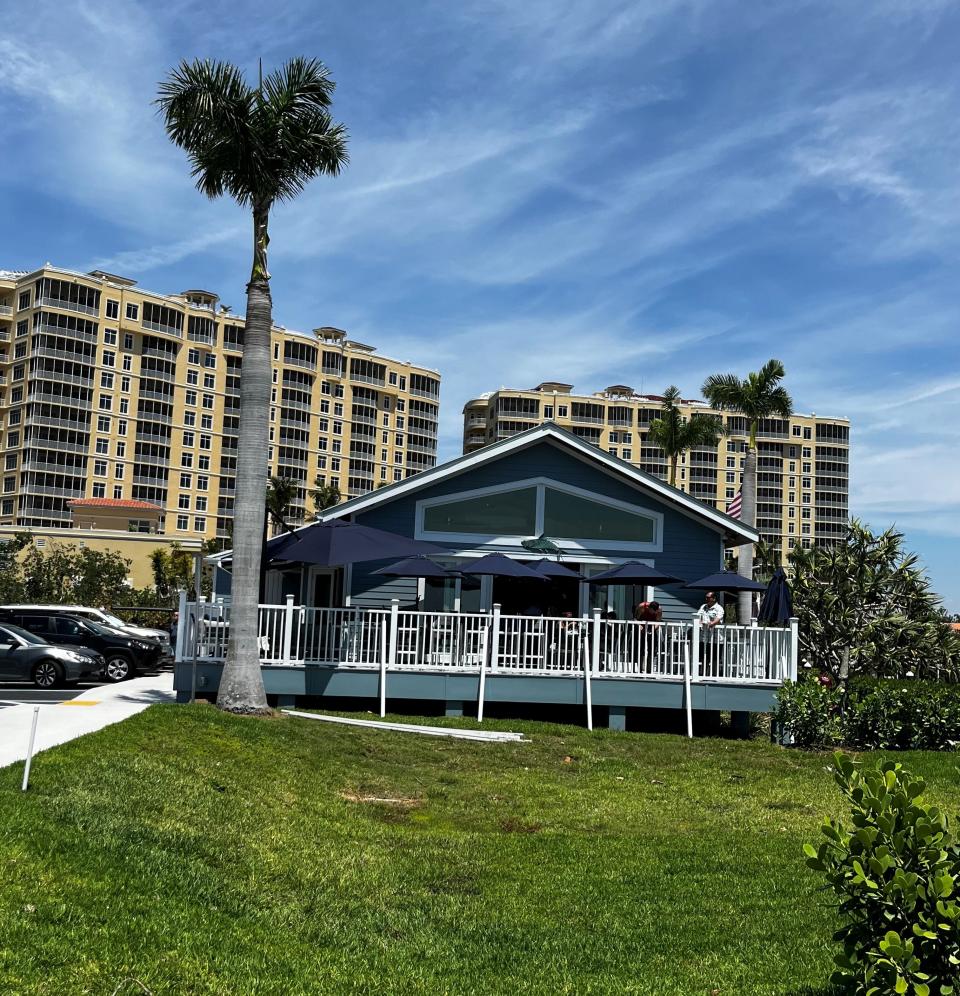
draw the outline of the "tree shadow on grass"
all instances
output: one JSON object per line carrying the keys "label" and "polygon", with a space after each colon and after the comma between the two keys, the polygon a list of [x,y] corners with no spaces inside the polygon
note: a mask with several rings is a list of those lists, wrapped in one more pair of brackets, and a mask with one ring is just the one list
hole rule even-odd
{"label": "tree shadow on grass", "polygon": [[790,991],[786,996],[843,996],[850,991],[830,985],[827,985],[822,987],[808,986],[795,990]]}

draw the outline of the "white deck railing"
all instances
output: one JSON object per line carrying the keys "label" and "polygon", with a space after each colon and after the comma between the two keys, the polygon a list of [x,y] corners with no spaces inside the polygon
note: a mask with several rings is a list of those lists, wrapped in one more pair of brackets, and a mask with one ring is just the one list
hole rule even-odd
{"label": "white deck railing", "polygon": [[[563,618],[505,615],[496,607],[489,613],[456,613],[401,611],[396,601],[389,609],[351,608],[307,608],[295,605],[291,596],[286,604],[259,606],[259,646],[263,666],[321,666],[399,671],[440,671],[477,674],[586,675],[596,679],[613,678],[776,685],[797,675],[797,627],[794,619],[788,627],[726,625],[706,630],[697,621],[652,623],[601,619],[598,611],[590,618]],[[192,662],[196,636],[196,654],[200,662],[222,661],[227,653],[231,607],[212,603],[189,604],[182,595],[176,659]]]}

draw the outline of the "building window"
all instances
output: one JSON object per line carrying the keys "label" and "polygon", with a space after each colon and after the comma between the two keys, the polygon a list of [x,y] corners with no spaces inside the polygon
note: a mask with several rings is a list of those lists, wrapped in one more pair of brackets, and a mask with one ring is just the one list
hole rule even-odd
{"label": "building window", "polygon": [[208,505],[208,498],[205,496],[197,496],[195,506],[196,511],[201,512],[206,512]]}
{"label": "building window", "polygon": [[104,498],[106,485],[100,481],[93,484],[92,495],[95,498]]}
{"label": "building window", "polygon": [[112,351],[104,350],[102,356],[103,365],[111,368],[115,366],[115,353]]}
{"label": "building window", "polygon": [[215,374],[211,373],[205,373],[204,378],[204,387],[207,389],[215,389],[216,384],[215,383],[216,379]]}
{"label": "building window", "polygon": [[123,348],[126,350],[132,350],[134,347],[134,338],[133,334],[129,333],[125,333],[123,341]]}
{"label": "building window", "polygon": [[125,441],[118,441],[116,445],[116,456],[121,458],[125,457]]}
{"label": "building window", "polygon": [[801,519],[811,519],[811,508],[807,507],[803,507],[801,510]]}
{"label": "building window", "polygon": [[187,371],[186,377],[186,381],[188,385],[192,385],[194,386],[198,385],[199,377],[199,371],[191,369]]}
{"label": "building window", "polygon": [[128,521],[128,532],[139,533],[150,533],[152,530],[150,520],[132,519]]}
{"label": "building window", "polygon": [[184,424],[187,426],[196,426],[196,413],[188,411],[184,413]]}
{"label": "building window", "polygon": [[216,356],[212,354],[206,354],[204,357],[204,364],[203,364],[206,368],[213,369],[216,367]]}
{"label": "building window", "polygon": [[107,461],[103,460],[95,460],[94,465],[94,475],[97,476],[103,477],[107,476]]}
{"label": "building window", "polygon": [[29,308],[31,299],[30,290],[20,293],[18,300],[18,310],[24,310]]}
{"label": "building window", "polygon": [[809,504],[811,501],[811,497],[810,493],[802,493],[802,504]]}
{"label": "building window", "polygon": [[9,432],[7,439],[7,444],[9,448],[13,448],[19,446],[20,440],[20,435],[19,431]]}
{"label": "building window", "polygon": [[799,425],[792,425],[792,435],[800,438],[802,431],[802,427]]}
{"label": "building window", "polygon": [[110,319],[119,319],[119,301],[114,299],[106,299],[105,311],[106,317]]}
{"label": "building window", "polygon": [[111,421],[109,417],[100,415],[102,416],[98,416],[97,429],[98,433],[110,433],[111,425]]}
{"label": "building window", "polygon": [[127,372],[132,371],[132,355],[124,354],[122,360],[122,369]]}
{"label": "building window", "polygon": [[199,445],[201,449],[205,449],[207,450],[211,449],[212,440],[210,435],[201,434],[199,440]]}
{"label": "building window", "polygon": [[622,450],[622,458],[628,461],[632,460],[632,449],[626,448]]}
{"label": "building window", "polygon": [[812,431],[810,427],[803,427],[803,438],[807,440],[812,439]]}
{"label": "building window", "polygon": [[181,466],[185,468],[192,468],[193,464],[193,454],[190,452],[183,452],[181,455]]}
{"label": "building window", "polygon": [[190,494],[180,494],[178,498],[178,509],[184,509],[189,510],[190,506]]}
{"label": "building window", "polygon": [[206,521],[204,517],[194,517],[194,531],[199,532],[205,532],[206,528]]}
{"label": "building window", "polygon": [[103,335],[105,344],[109,345],[116,346],[117,342],[117,329],[104,329]]}
{"label": "building window", "polygon": [[192,432],[186,432],[186,430],[183,434],[183,447],[193,447],[195,444],[195,434]]}
{"label": "building window", "polygon": [[213,426],[213,417],[208,414],[201,414],[201,429],[211,430]]}
{"label": "building window", "polygon": [[209,471],[210,467],[210,455],[198,455],[197,466],[199,470],[205,470]]}
{"label": "building window", "polygon": [[105,455],[109,453],[109,440],[105,438],[97,438],[95,446],[95,452],[98,454],[103,454]]}
{"label": "building window", "polygon": [[121,463],[116,463],[114,470],[114,475],[115,479],[120,480],[124,478],[124,473],[125,465]]}
{"label": "building window", "polygon": [[115,485],[113,489],[113,498],[116,500],[121,500],[123,497],[123,489],[122,485]]}
{"label": "building window", "polygon": [[184,489],[188,489],[192,488],[192,475],[188,473],[181,473],[180,478],[180,488]]}
{"label": "building window", "polygon": [[199,365],[201,361],[200,358],[201,355],[199,350],[195,348],[189,348],[187,356],[187,363]]}
{"label": "building window", "polygon": [[189,527],[189,520],[188,516],[184,515],[178,515],[177,518],[177,527],[176,527],[178,531],[187,531]]}
{"label": "building window", "polygon": [[105,389],[113,389],[114,385],[114,375],[107,371],[101,371],[100,386]]}
{"label": "building window", "polygon": [[139,313],[139,305],[127,302],[125,311],[125,315],[128,320],[137,321]]}
{"label": "building window", "polygon": [[394,482],[403,481],[403,473],[402,469],[398,469],[394,468]]}
{"label": "building window", "polygon": [[202,475],[198,475],[196,484],[197,490],[204,491],[208,490],[209,480],[208,476]]}
{"label": "building window", "polygon": [[341,468],[340,469],[341,462],[340,458],[332,457],[331,460],[331,471],[335,472],[339,472]]}
{"label": "building window", "polygon": [[121,379],[121,391],[125,393],[129,393],[131,389],[131,378],[128,376],[123,376]]}
{"label": "building window", "polygon": [[619,457],[618,447],[609,447],[608,450],[609,454],[615,457]]}
{"label": "building window", "polygon": [[100,410],[107,411],[112,410],[112,398],[108,395],[104,395],[100,394],[98,398],[98,406]]}
{"label": "building window", "polygon": [[127,428],[128,424],[126,420],[120,419],[118,422],[117,434],[123,436],[127,434]]}
{"label": "building window", "polygon": [[197,402],[197,392],[193,390],[187,390],[185,393],[185,404],[189,406],[196,406]]}

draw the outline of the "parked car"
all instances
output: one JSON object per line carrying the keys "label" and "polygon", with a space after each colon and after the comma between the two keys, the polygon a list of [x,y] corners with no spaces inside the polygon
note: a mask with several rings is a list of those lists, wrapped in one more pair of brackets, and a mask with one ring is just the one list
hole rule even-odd
{"label": "parked car", "polygon": [[134,676],[139,671],[156,667],[161,659],[161,645],[155,641],[138,638],[87,619],[59,614],[46,609],[0,607],[0,624],[11,623],[38,635],[51,643],[80,649],[85,648],[104,657],[103,676],[109,682],[118,682]]}
{"label": "parked car", "polygon": [[97,653],[80,648],[57,646],[38,635],[18,626],[7,623],[0,626],[0,678],[31,680],[40,688],[50,688],[101,672],[105,666],[105,659]]}
{"label": "parked car", "polygon": [[125,622],[115,615],[105,610],[86,606],[69,605],[21,604],[6,606],[10,610],[38,610],[90,620],[136,637],[159,642],[165,651],[165,656],[172,656],[169,631],[161,629],[136,626]]}

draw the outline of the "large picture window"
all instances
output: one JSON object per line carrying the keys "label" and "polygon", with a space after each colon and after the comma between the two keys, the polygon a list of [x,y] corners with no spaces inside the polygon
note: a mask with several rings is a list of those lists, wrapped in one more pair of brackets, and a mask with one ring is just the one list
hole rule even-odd
{"label": "large picture window", "polygon": [[568,537],[580,539],[653,543],[656,535],[655,522],[651,517],[586,499],[574,494],[547,487],[545,491],[543,531],[548,537]]}
{"label": "large picture window", "polygon": [[520,490],[501,492],[429,506],[424,509],[423,530],[436,533],[461,533],[474,535],[495,536],[533,535],[536,525],[537,489],[532,487]]}

